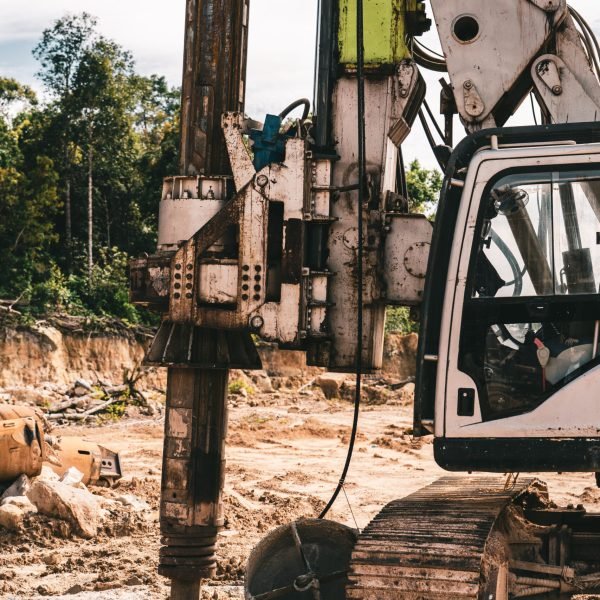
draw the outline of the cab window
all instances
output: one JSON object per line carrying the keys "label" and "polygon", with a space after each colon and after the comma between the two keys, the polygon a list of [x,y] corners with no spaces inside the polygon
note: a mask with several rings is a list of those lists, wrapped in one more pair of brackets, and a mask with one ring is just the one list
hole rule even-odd
{"label": "cab window", "polygon": [[476,380],[484,421],[530,411],[540,405],[558,389],[597,363],[600,310],[600,170],[571,170],[512,174],[499,178],[482,198],[462,323],[460,368]]}

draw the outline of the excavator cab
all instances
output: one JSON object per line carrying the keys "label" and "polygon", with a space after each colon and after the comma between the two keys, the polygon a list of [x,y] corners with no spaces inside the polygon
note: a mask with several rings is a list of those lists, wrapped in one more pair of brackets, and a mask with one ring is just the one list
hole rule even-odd
{"label": "excavator cab", "polygon": [[600,471],[600,358],[598,345],[600,330],[600,144],[596,143],[600,132],[593,124],[582,126],[505,129],[478,133],[459,146],[450,164],[437,219],[428,276],[420,357],[423,367],[417,391],[415,430],[435,432],[436,461],[448,470],[513,471]]}

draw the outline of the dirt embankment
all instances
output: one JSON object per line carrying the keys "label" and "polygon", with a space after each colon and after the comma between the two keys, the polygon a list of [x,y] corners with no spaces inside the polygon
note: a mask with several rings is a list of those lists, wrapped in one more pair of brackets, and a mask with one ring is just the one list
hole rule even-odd
{"label": "dirt embankment", "polygon": [[[126,372],[130,372],[142,362],[147,348],[152,339],[152,332],[139,329],[134,332],[86,331],[84,327],[73,328],[69,331],[50,324],[44,323],[29,327],[0,327],[0,388],[13,388],[21,386],[37,386],[49,382],[59,386],[70,385],[79,378],[94,382],[99,379],[114,383],[121,383]],[[260,344],[259,351],[265,372],[271,378],[277,378],[282,387],[294,388],[319,374],[323,370],[307,366],[304,352],[281,351],[273,344]],[[415,334],[408,335],[390,334],[386,339],[384,358],[384,374],[400,380],[410,379],[415,373],[417,338]],[[166,371],[162,369],[151,369],[145,374],[140,386],[147,389],[166,389]]]}
{"label": "dirt embankment", "polygon": [[[49,325],[41,324],[30,327],[0,328],[0,388],[23,386],[36,386],[48,381],[58,385],[68,385],[81,378],[96,382],[98,378],[106,381],[121,382],[126,371],[130,371],[142,362],[147,344],[151,341],[151,332],[134,334],[86,331],[66,332]],[[164,387],[164,374],[156,371],[146,374],[146,385],[150,387]]]}

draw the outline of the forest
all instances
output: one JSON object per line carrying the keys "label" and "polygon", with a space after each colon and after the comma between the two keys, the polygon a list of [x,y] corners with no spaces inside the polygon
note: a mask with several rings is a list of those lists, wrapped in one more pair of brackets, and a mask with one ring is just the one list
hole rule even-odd
{"label": "forest", "polygon": [[[32,52],[38,64],[37,78],[43,91],[39,96],[30,87],[0,75],[0,293],[0,310],[32,318],[54,313],[97,317],[112,316],[129,323],[152,322],[152,316],[134,307],[128,299],[127,265],[129,258],[155,250],[158,206],[163,177],[178,173],[179,113],[180,91],[159,75],[144,76],[137,73],[134,58],[125,48],[100,34],[97,20],[86,13],[63,16],[46,29]],[[407,168],[407,184],[414,209],[431,211],[441,184],[441,174],[421,168],[416,160]]]}

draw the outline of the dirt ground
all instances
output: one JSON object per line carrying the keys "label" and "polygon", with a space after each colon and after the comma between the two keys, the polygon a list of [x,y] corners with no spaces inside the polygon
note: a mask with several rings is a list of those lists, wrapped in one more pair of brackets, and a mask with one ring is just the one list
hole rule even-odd
{"label": "dirt ground", "polygon": [[[315,517],[335,488],[344,461],[352,417],[351,403],[290,391],[234,398],[231,403],[226,492],[227,526],[220,536],[218,577],[205,583],[203,599],[243,598],[243,569],[252,547],[270,530],[297,517]],[[0,599],[47,598],[115,600],[168,599],[168,582],[156,574],[159,542],[158,511],[163,420],[158,417],[126,420],[107,425],[62,429],[60,433],[82,435],[119,451],[125,475],[117,490],[92,491],[105,494],[131,492],[148,502],[154,511],[147,520],[139,519],[109,527],[96,539],[89,541],[71,537],[59,521],[37,516],[31,517],[26,530],[16,535],[0,530]],[[402,402],[374,406],[366,406],[362,412],[358,442],[346,488],[347,498],[342,494],[329,517],[352,526],[363,528],[388,501],[408,494],[445,474],[433,461],[431,439],[411,441],[411,406]],[[595,487],[592,474],[543,475],[557,503],[585,503],[588,508],[600,510],[600,493]]]}

